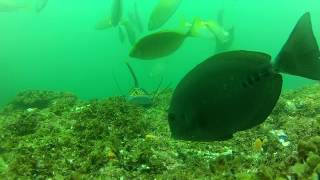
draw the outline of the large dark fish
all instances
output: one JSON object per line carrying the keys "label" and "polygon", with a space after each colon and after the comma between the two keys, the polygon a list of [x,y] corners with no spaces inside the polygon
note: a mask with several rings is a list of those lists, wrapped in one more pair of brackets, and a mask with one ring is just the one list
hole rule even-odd
{"label": "large dark fish", "polygon": [[182,1],[183,0],[159,0],[158,4],[156,5],[151,14],[148,25],[148,30],[151,31],[159,28],[165,24],[176,11]]}
{"label": "large dark fish", "polygon": [[231,138],[235,132],[248,129],[260,124],[269,116],[278,100],[282,87],[282,76],[278,73],[282,72],[315,80],[320,80],[320,62],[319,58],[320,54],[318,45],[314,36],[309,13],[305,13],[300,19],[296,25],[288,40],[283,47],[273,65],[271,62],[271,56],[265,53],[250,51],[234,51],[218,54],[199,64],[184,77],[175,89],[168,112],[168,119],[172,136],[177,139],[199,141],[225,140]]}
{"label": "large dark fish", "polygon": [[111,13],[111,23],[113,26],[117,26],[120,22],[121,20],[123,11],[122,6],[122,0],[114,0],[113,3]]}

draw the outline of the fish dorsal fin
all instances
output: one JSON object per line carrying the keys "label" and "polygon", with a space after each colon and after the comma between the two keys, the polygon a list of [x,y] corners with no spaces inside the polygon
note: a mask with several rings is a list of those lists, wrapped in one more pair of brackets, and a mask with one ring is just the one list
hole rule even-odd
{"label": "fish dorsal fin", "polygon": [[316,80],[320,80],[320,61],[319,59],[320,55],[319,48],[315,37],[313,33],[311,21],[310,13],[305,13],[298,21],[289,38],[278,55],[274,65],[276,70],[281,72]]}
{"label": "fish dorsal fin", "polygon": [[253,51],[239,50],[237,51],[230,51],[216,54],[215,56],[214,54],[214,59],[219,59],[223,60],[228,59],[233,60],[231,59],[237,58],[237,60],[241,61],[246,60],[259,61],[263,62],[267,64],[271,62],[271,56],[268,54],[261,52]]}

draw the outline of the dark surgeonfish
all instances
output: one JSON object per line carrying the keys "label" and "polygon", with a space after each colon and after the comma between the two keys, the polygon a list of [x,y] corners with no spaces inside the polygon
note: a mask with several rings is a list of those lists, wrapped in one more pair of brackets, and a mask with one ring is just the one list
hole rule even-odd
{"label": "dark surgeonfish", "polygon": [[131,57],[144,60],[151,60],[156,59],[167,56],[173,53],[182,45],[186,38],[192,36],[190,37],[195,36],[198,26],[198,24],[195,20],[192,25],[186,33],[175,31],[162,31],[150,34],[141,38],[133,47],[129,55]]}
{"label": "dark surgeonfish", "polygon": [[148,25],[148,30],[151,31],[155,30],[159,28],[165,24],[176,11],[178,8],[182,1],[183,0],[159,0],[158,4],[156,5],[151,14]]}
{"label": "dark surgeonfish", "polygon": [[168,119],[172,136],[176,139],[198,141],[226,140],[232,137],[235,132],[249,129],[264,122],[272,111],[280,95],[282,87],[282,77],[280,73],[286,73],[303,77],[315,80],[320,80],[320,54],[318,45],[314,36],[311,23],[310,14],[306,13],[299,20],[289,38],[273,63],[271,63],[271,56],[262,52],[246,51],[232,51],[218,54],[211,57],[198,65],[187,74],[178,84],[174,92],[168,112]]}
{"label": "dark surgeonfish", "polygon": [[123,11],[122,6],[122,0],[114,0],[113,3],[111,13],[111,22],[112,26],[116,26],[120,23],[122,16]]}

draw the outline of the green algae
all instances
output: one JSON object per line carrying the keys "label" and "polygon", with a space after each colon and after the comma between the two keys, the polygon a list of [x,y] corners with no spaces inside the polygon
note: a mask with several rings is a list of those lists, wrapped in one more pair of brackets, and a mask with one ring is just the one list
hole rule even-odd
{"label": "green algae", "polygon": [[[48,91],[26,91],[21,93],[12,102],[2,109],[0,116],[0,178],[14,179],[18,178],[29,179],[64,179],[115,178],[130,179],[134,178],[151,179],[155,178],[162,179],[285,179],[289,178],[311,179],[317,177],[320,172],[320,137],[318,136],[320,128],[320,107],[317,101],[320,97],[320,85],[314,85],[300,90],[283,93],[275,109],[266,122],[252,129],[236,133],[233,139],[227,141],[202,143],[196,142],[178,141],[171,139],[166,118],[166,112],[172,91],[168,89],[157,95],[151,108],[138,107],[126,102],[124,97],[114,97],[106,99],[89,101],[82,101],[72,94]],[[286,134],[288,143],[284,145],[280,141],[278,136],[272,133],[276,130],[281,130]],[[264,140],[261,149],[257,151],[253,146],[257,138]]]}

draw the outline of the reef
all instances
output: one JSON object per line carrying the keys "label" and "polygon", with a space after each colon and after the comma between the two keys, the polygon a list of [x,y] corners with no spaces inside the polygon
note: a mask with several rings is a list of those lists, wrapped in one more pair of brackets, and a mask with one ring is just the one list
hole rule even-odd
{"label": "reef", "polygon": [[176,141],[170,137],[166,111],[172,94],[172,90],[166,90],[157,95],[152,106],[147,108],[128,103],[125,97],[112,97],[105,99],[86,101],[81,100],[71,93],[47,91],[26,91],[19,93],[13,101],[1,109],[0,114],[0,179],[102,179],[106,178],[127,179],[269,179],[318,179],[320,172],[320,107],[320,85],[317,84],[293,91],[283,92],[278,103],[273,112],[264,123],[252,129],[236,133],[232,139],[226,141],[202,142]]}

